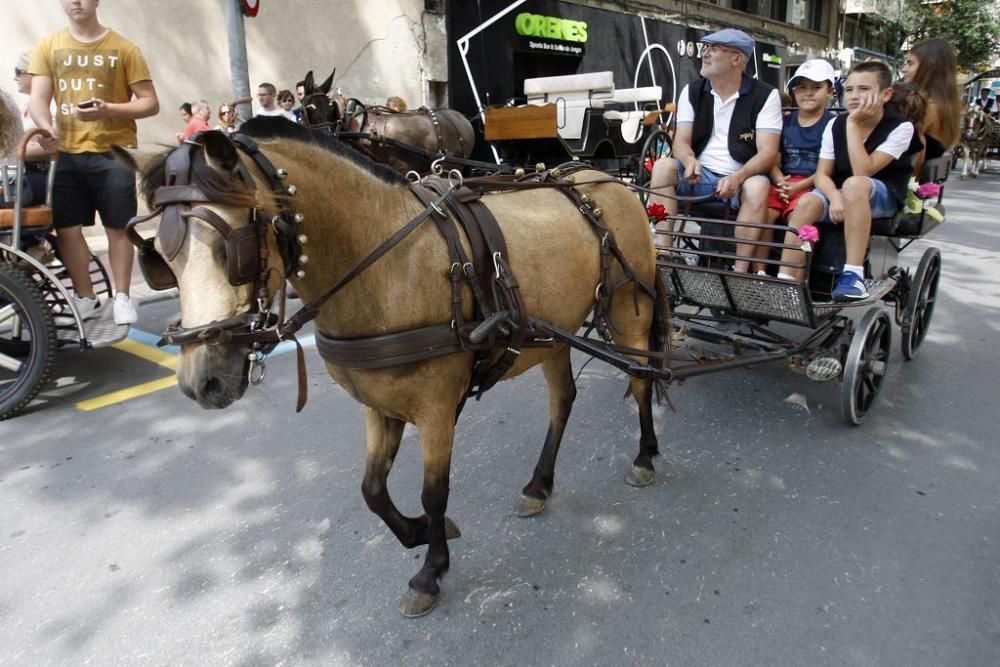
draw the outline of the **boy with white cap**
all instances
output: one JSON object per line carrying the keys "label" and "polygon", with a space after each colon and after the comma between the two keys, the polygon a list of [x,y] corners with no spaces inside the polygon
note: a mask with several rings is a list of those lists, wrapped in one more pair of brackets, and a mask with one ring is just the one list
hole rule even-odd
{"label": "boy with white cap", "polygon": [[[823,59],[812,59],[801,64],[787,84],[788,91],[793,95],[797,108],[784,119],[781,142],[781,162],[770,171],[772,184],[768,201],[767,221],[774,224],[779,218],[787,220],[805,194],[813,189],[823,135],[826,125],[836,116],[833,112],[826,109],[826,103],[833,90],[835,73],[831,64]],[[768,248],[761,246],[756,250],[765,252]],[[783,274],[781,278],[792,279],[791,275]]]}

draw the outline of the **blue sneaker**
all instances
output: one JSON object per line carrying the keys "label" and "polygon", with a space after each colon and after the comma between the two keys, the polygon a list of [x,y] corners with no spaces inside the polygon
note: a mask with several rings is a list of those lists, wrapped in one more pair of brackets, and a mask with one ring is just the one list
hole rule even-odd
{"label": "blue sneaker", "polygon": [[839,302],[864,299],[868,297],[869,293],[862,277],[851,271],[844,271],[839,277],[832,293],[832,297],[835,302]]}

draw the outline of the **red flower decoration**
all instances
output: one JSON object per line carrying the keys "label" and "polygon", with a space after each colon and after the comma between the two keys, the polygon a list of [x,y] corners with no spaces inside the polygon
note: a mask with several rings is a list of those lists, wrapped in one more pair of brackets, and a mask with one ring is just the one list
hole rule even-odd
{"label": "red flower decoration", "polygon": [[654,203],[647,206],[647,215],[652,219],[657,222],[664,220],[669,216],[663,204],[658,203]]}
{"label": "red flower decoration", "polygon": [[936,197],[940,194],[941,188],[940,184],[932,182],[928,182],[920,185],[916,192],[917,196],[921,199],[928,199]]}

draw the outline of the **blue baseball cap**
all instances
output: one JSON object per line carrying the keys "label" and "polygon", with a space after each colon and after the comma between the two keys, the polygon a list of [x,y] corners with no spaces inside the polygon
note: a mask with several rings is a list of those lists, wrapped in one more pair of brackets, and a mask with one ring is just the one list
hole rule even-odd
{"label": "blue baseball cap", "polygon": [[748,59],[752,58],[755,47],[755,43],[754,39],[744,32],[740,30],[731,28],[728,28],[712,33],[701,38],[700,42],[706,44],[715,44],[732,48],[742,52]]}

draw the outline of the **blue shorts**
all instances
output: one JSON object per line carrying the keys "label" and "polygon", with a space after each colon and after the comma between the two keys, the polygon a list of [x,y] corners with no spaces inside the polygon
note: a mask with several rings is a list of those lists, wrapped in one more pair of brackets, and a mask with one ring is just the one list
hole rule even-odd
{"label": "blue shorts", "polygon": [[[872,190],[869,200],[872,218],[892,217],[898,212],[899,206],[893,194],[888,189],[884,182],[868,177],[872,185]],[[830,222],[829,211],[829,201],[820,189],[814,188],[809,194],[818,197],[823,205],[823,213],[818,222]]]}
{"label": "blue shorts", "polygon": [[725,176],[716,173],[702,166],[698,184],[692,184],[684,180],[684,169],[682,164],[677,160],[677,194],[681,196],[694,197],[706,197],[711,195],[715,200],[726,202],[731,209],[738,210],[740,205],[739,193],[726,200],[714,195],[717,185]]}

